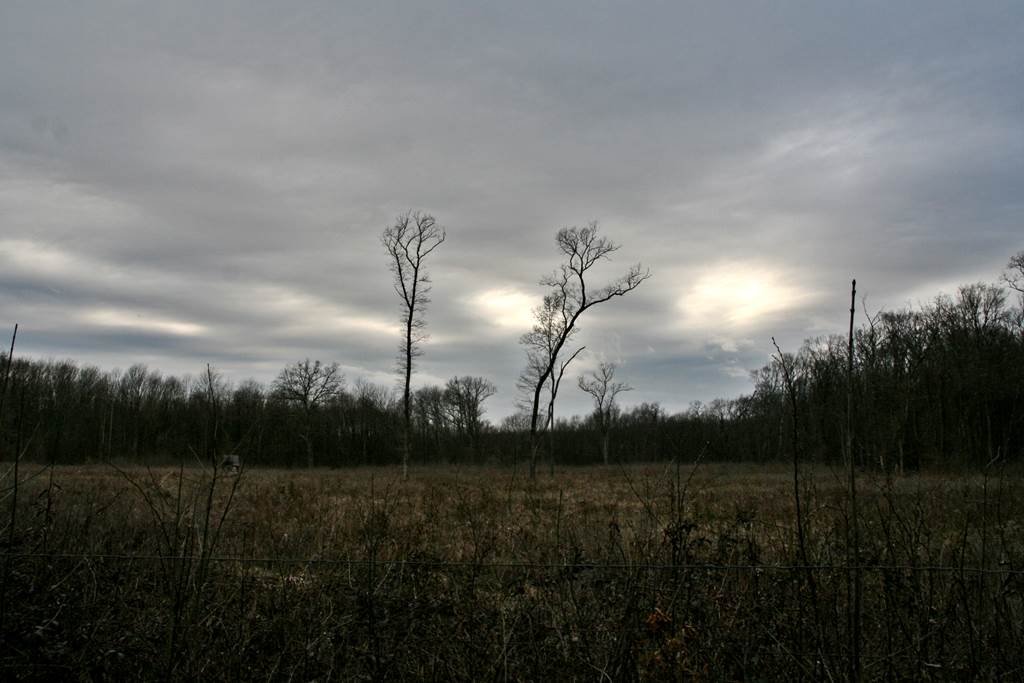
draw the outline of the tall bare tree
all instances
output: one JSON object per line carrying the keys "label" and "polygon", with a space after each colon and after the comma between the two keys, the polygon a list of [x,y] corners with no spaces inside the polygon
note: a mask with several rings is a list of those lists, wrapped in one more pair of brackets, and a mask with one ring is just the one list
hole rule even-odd
{"label": "tall bare tree", "polygon": [[[542,305],[534,310],[535,323],[531,331],[522,336],[520,341],[527,349],[527,366],[516,385],[526,398],[521,407],[527,411],[531,410],[536,385],[547,386],[547,398],[544,417],[539,430],[548,432],[548,453],[550,468],[554,469],[554,447],[553,430],[555,421],[554,406],[562,378],[567,368],[585,348],[580,346],[562,360],[557,357],[562,349],[558,344],[565,330],[565,319],[562,313],[563,305],[559,295],[552,293],[544,296]],[[550,365],[552,369],[545,384],[540,378]],[[567,334],[566,343],[578,331],[574,329]]]}
{"label": "tall bare tree", "polygon": [[633,390],[630,386],[622,382],[615,382],[614,377],[617,365],[611,362],[602,362],[597,370],[593,372],[588,376],[579,376],[578,381],[579,388],[593,397],[595,409],[594,416],[601,435],[601,443],[602,457],[604,465],[609,465],[609,454],[610,434],[618,413],[616,398],[620,393]]}
{"label": "tall bare tree", "polygon": [[399,351],[399,370],[404,376],[403,401],[403,477],[407,479],[411,446],[411,397],[410,388],[415,359],[423,353],[419,345],[427,338],[423,314],[429,301],[430,279],[424,267],[424,259],[446,239],[446,233],[431,214],[411,211],[397,217],[393,225],[384,230],[381,240],[388,253],[390,267],[394,276],[394,288],[401,301],[401,320],[403,327],[403,336]]}
{"label": "tall bare tree", "polygon": [[285,367],[274,381],[273,390],[278,397],[284,400],[301,406],[303,413],[303,427],[300,436],[306,447],[307,467],[314,467],[314,451],[312,443],[312,430],[314,414],[317,409],[340,392],[344,379],[336,362],[326,366],[318,360],[312,362],[309,358]]}
{"label": "tall bare tree", "polygon": [[[601,288],[589,288],[587,281],[591,269],[603,259],[608,259],[619,247],[608,239],[599,236],[597,223],[593,222],[585,227],[562,228],[556,235],[556,243],[565,260],[555,272],[541,280],[541,284],[550,288],[542,306],[535,311],[537,322],[532,330],[520,339],[527,348],[528,366],[519,384],[532,388],[530,437],[531,447],[530,477],[535,477],[539,443],[539,417],[541,395],[545,386],[553,376],[560,376],[567,366],[559,363],[560,356],[577,329],[576,324],[583,313],[594,306],[624,295],[633,290],[650,277],[650,271],[638,263],[630,267],[624,275]],[[548,423],[553,418],[553,399],[549,402]]]}

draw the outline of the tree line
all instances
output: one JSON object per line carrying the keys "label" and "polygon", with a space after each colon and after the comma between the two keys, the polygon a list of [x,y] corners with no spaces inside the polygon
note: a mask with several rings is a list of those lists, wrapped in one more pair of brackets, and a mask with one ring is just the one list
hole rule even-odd
{"label": "tree line", "polygon": [[[360,380],[348,386],[336,365],[307,360],[289,364],[269,386],[251,379],[232,386],[212,367],[196,376],[164,375],[139,363],[122,370],[105,371],[68,360],[46,360],[15,357],[10,367],[9,402],[1,429],[7,452],[20,451],[24,457],[41,462],[70,463],[92,461],[172,462],[185,454],[202,462],[216,455],[239,454],[249,463],[279,466],[345,466],[395,463],[401,461],[401,402],[391,387]],[[442,386],[425,386],[413,392],[413,433],[420,462],[450,461],[483,462],[483,433],[491,428],[485,418],[484,401],[495,393],[494,385],[483,377],[455,376]],[[0,357],[6,367],[6,351]]]}
{"label": "tree line", "polygon": [[[14,358],[2,431],[8,454],[18,445],[32,460],[60,462],[117,459],[164,462],[182,455],[237,452],[251,463],[282,466],[339,466],[400,463],[404,452],[401,399],[392,388],[359,380],[348,386],[336,366],[305,360],[287,366],[270,386],[249,380],[232,387],[212,369],[195,377],[165,376],[142,365],[107,372],[75,362]],[[854,452],[863,466],[895,470],[945,463],[981,466],[997,458],[1020,459],[1024,445],[1024,317],[1019,300],[1014,306],[1004,289],[992,284],[973,284],[920,308],[878,312],[855,329],[853,391]],[[791,410],[785,395],[783,361],[793,374],[804,459],[823,462],[840,461],[845,434],[847,338],[835,335],[808,340],[797,352],[778,357],[753,373],[754,391],[734,399],[697,403],[681,413],[669,414],[654,402],[623,409],[609,399],[627,387],[610,379],[608,366],[576,383],[595,393],[595,413],[556,420],[542,455],[566,464],[632,462],[703,456],[710,460],[784,461],[792,457]],[[486,378],[466,376],[411,392],[411,444],[416,463],[529,463],[529,413],[519,413],[494,424],[486,419],[486,401],[496,390]],[[598,380],[602,373],[609,381],[603,395]]]}
{"label": "tree line", "polygon": [[[643,404],[625,412],[617,411],[558,422],[555,450],[565,462],[596,462],[603,424],[613,422],[612,460],[641,461],[681,458],[690,460],[702,453],[708,460],[791,461],[795,447],[801,460],[840,464],[848,447],[859,467],[894,472],[934,465],[984,467],[990,463],[1020,460],[1024,454],[1024,292],[1012,302],[1009,291],[997,284],[976,283],[960,287],[955,295],[941,295],[925,306],[865,314],[853,334],[852,376],[847,374],[850,360],[848,338],[837,334],[809,339],[795,352],[773,356],[770,362],[752,373],[753,391],[736,399],[696,403],[681,413],[668,415],[656,404]],[[1024,278],[1007,277],[1006,282],[1024,285]],[[793,440],[794,412],[799,433]]]}
{"label": "tree line", "polygon": [[444,241],[445,233],[429,215],[408,213],[383,234],[402,304],[403,335],[399,355],[402,391],[360,380],[348,385],[337,364],[307,359],[287,365],[268,386],[250,379],[232,386],[209,366],[197,376],[165,376],[140,364],[112,372],[70,361],[27,359],[0,350],[6,409],[0,411],[0,441],[4,453],[16,452],[38,461],[62,463],[105,460],[168,461],[190,456],[202,461],[233,452],[250,464],[295,467],[446,463],[523,464],[533,476],[539,463],[582,464],[705,458],[709,460],[788,461],[795,455],[806,461],[840,462],[848,451],[859,465],[894,472],[934,464],[984,465],[997,460],[1018,460],[1024,450],[1024,251],[1012,257],[1000,283],[973,283],[916,308],[862,312],[852,340],[839,334],[809,339],[795,353],[778,352],[765,366],[752,372],[753,392],[733,399],[719,399],[670,415],[656,402],[621,408],[616,397],[633,388],[615,378],[615,364],[606,364],[571,383],[594,399],[592,414],[555,419],[555,399],[568,368],[583,348],[571,349],[580,315],[590,307],[630,292],[650,276],[638,263],[605,287],[588,289],[587,271],[618,248],[597,234],[597,225],[559,230],[557,242],[566,262],[543,282],[551,289],[535,312],[535,325],[521,340],[529,362],[519,382],[521,411],[495,424],[486,419],[486,402],[497,388],[484,377],[453,377],[444,385],[411,389],[411,374],[425,338],[423,313],[430,282],[421,259]]}

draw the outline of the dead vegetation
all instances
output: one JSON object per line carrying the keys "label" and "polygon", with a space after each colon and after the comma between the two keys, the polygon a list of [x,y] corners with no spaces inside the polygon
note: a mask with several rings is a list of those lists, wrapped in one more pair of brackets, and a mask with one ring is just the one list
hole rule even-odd
{"label": "dead vegetation", "polygon": [[1023,671],[1024,489],[1019,478],[998,472],[968,477],[930,475],[862,481],[858,497],[863,590],[857,649],[851,646],[844,474],[812,469],[801,480],[807,563],[798,549],[790,471],[783,467],[711,466],[567,469],[530,483],[524,472],[494,469],[428,469],[403,482],[400,468],[308,471],[250,470],[235,478],[209,469],[68,467],[22,477],[14,532],[3,559],[8,564],[1,664],[4,678],[456,679],[460,680],[651,679],[845,678],[856,651],[864,679],[1016,677]]}

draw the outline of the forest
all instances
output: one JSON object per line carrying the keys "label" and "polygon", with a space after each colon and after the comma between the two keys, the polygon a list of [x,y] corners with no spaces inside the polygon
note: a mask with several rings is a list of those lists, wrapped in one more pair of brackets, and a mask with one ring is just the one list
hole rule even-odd
{"label": "forest", "polygon": [[[995,460],[1017,461],[1024,453],[1024,302],[1021,254],[1015,256],[1001,282],[969,284],[917,307],[857,313],[860,323],[854,331],[852,381],[847,382],[848,340],[845,333],[810,339],[794,352],[775,353],[765,366],[752,371],[753,390],[747,395],[692,404],[687,410],[670,415],[659,404],[607,405],[589,415],[558,418],[545,432],[542,458],[553,464],[582,465],[602,462],[602,440],[606,435],[610,460],[621,463],[668,461],[677,458],[766,463],[792,460],[794,448],[803,461],[824,463],[841,462],[849,418],[853,452],[862,467],[895,472],[930,467],[979,467]],[[348,385],[336,364],[306,359],[287,365],[269,386],[250,380],[232,385],[211,366],[196,376],[168,376],[138,363],[121,370],[105,370],[67,360],[25,358],[13,353],[0,430],[4,453],[16,452],[35,462],[62,464],[110,461],[157,464],[238,454],[248,465],[282,467],[343,467],[400,463],[403,450],[402,396],[394,388],[357,379]],[[529,459],[530,414],[524,411],[493,424],[486,417],[486,400],[496,392],[488,378],[465,376],[410,392],[410,450],[413,464],[490,464],[514,466]],[[0,355],[6,368],[10,352]]]}

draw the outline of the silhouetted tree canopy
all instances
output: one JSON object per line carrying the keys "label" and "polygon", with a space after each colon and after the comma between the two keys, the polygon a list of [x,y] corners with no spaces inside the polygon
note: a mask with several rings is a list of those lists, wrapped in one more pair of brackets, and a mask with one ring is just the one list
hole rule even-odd
{"label": "silhouetted tree canopy", "polygon": [[[165,376],[139,363],[113,372],[64,360],[30,359],[14,355],[0,431],[0,453],[9,460],[21,426],[27,458],[47,462],[126,460],[142,462],[175,461],[187,453],[236,448],[249,464],[282,466],[384,464],[402,462],[403,401],[392,389],[360,380],[346,388],[336,364],[306,360],[286,366],[269,388],[250,380],[231,387],[213,371],[192,377]],[[914,309],[885,310],[872,314],[856,330],[853,383],[854,456],[862,467],[890,470],[959,465],[981,467],[993,461],[1019,461],[1024,455],[1024,332],[1020,297],[995,284],[975,283]],[[751,373],[753,389],[748,395],[699,403],[671,416],[655,402],[620,407],[608,453],[609,463],[693,458],[706,449],[705,459],[768,462],[788,460],[792,441],[782,371],[777,357]],[[418,462],[515,463],[529,459],[530,412],[506,417],[498,428],[487,423],[484,405],[497,389],[486,378],[459,376],[440,386],[421,387],[410,397],[410,435]],[[813,338],[784,356],[793,377],[801,444],[807,460],[841,463],[844,443],[847,345],[843,334]],[[599,444],[609,414],[605,408],[588,416],[555,420],[549,435],[564,465],[601,462]],[[601,375],[583,381],[589,388]]]}

